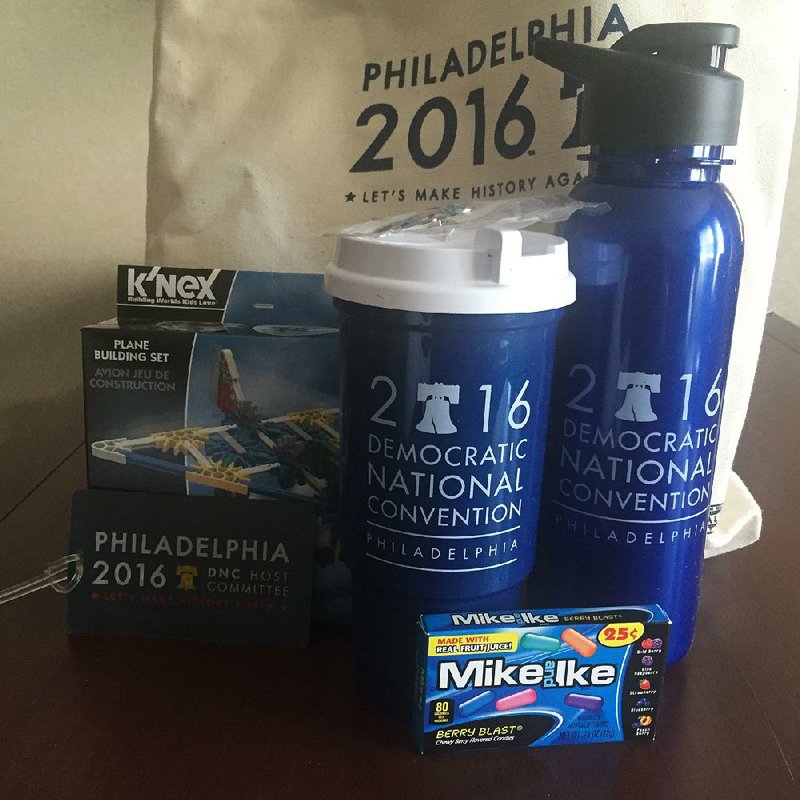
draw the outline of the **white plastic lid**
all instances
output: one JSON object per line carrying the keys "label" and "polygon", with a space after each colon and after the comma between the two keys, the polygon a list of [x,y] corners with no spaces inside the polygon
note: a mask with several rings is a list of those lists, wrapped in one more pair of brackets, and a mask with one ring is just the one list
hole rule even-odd
{"label": "white plastic lid", "polygon": [[324,289],[336,298],[374,307],[429,313],[481,314],[526,313],[557,309],[575,301],[575,280],[568,267],[567,242],[563,239],[552,235],[522,231],[484,228],[458,231],[447,240],[439,240],[427,235],[397,232],[375,238],[364,236],[339,236],[335,259],[326,272]]}

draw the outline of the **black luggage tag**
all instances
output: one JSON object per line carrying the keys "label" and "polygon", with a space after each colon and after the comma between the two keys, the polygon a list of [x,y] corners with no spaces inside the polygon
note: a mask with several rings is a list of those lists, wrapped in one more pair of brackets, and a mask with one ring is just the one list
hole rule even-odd
{"label": "black luggage tag", "polygon": [[73,496],[70,552],[82,554],[84,577],[68,596],[68,619],[70,630],[79,632],[185,638],[306,647],[308,640],[316,514],[311,504],[286,500],[253,500],[84,489]]}

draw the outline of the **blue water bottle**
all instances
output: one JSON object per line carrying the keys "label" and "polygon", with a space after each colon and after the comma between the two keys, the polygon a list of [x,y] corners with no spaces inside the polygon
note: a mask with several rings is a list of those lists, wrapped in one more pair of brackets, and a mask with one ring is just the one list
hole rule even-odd
{"label": "blue water bottle", "polygon": [[354,622],[357,674],[368,695],[383,707],[410,713],[414,674],[415,625],[421,613],[517,608],[533,563],[555,331],[563,307],[574,300],[575,284],[567,263],[566,243],[556,236],[512,230],[459,231],[445,240],[412,233],[392,233],[377,237],[346,236],[339,239],[335,262],[326,275],[326,289],[337,298],[341,320],[342,366],[342,526],[354,583]]}
{"label": "blue water bottle", "polygon": [[739,32],[735,26],[711,24],[663,24],[636,28],[606,50],[546,39],[537,40],[536,57],[584,82],[580,118],[580,143],[591,145],[588,176],[572,193],[577,200],[607,203],[611,210],[598,216],[579,211],[560,227],[570,247],[570,266],[578,282],[577,302],[566,312],[558,334],[540,526],[538,562],[530,587],[534,602],[543,606],[661,604],[673,620],[668,662],[684,657],[693,639],[706,530],[743,251],[742,223],[736,205],[720,181],[724,145],[736,143],[742,96],[742,81],[723,70],[726,50],[737,45]]}

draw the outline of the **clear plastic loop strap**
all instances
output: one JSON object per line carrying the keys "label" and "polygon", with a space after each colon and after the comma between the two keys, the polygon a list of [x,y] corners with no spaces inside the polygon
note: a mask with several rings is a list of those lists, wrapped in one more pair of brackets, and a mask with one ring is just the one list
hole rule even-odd
{"label": "clear plastic loop strap", "polygon": [[435,239],[447,240],[459,231],[491,227],[513,230],[520,230],[537,223],[553,224],[566,220],[579,209],[591,214],[602,214],[609,210],[607,203],[589,203],[558,195],[544,195],[500,200],[457,203],[416,212],[362,222],[339,231],[339,234],[380,238],[388,234],[405,233],[423,234]]}
{"label": "clear plastic loop strap", "polygon": [[44,588],[51,587],[59,593],[66,594],[76,587],[82,578],[84,570],[82,554],[74,553],[47,564],[41,574],[36,577],[0,591],[0,604],[12,601]]}

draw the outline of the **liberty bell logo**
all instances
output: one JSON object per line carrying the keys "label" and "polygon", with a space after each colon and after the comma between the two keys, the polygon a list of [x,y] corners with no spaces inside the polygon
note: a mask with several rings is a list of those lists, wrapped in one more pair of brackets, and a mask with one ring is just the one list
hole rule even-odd
{"label": "liberty bell logo", "polygon": [[177,566],[176,574],[179,578],[179,583],[177,587],[180,590],[187,591],[196,590],[194,580],[198,573],[198,568],[193,565],[186,565],[182,564]]}
{"label": "liberty bell logo", "polygon": [[614,415],[619,419],[627,421],[650,422],[658,419],[651,406],[651,393],[660,393],[661,375],[641,372],[620,372],[618,379],[618,389],[625,391],[625,397],[622,405]]}
{"label": "liberty bell logo", "polygon": [[440,383],[418,383],[417,400],[426,403],[423,418],[417,423],[416,428],[420,432],[436,434],[448,434],[457,432],[457,428],[453,423],[450,416],[450,404],[459,404],[460,392],[460,386]]}

